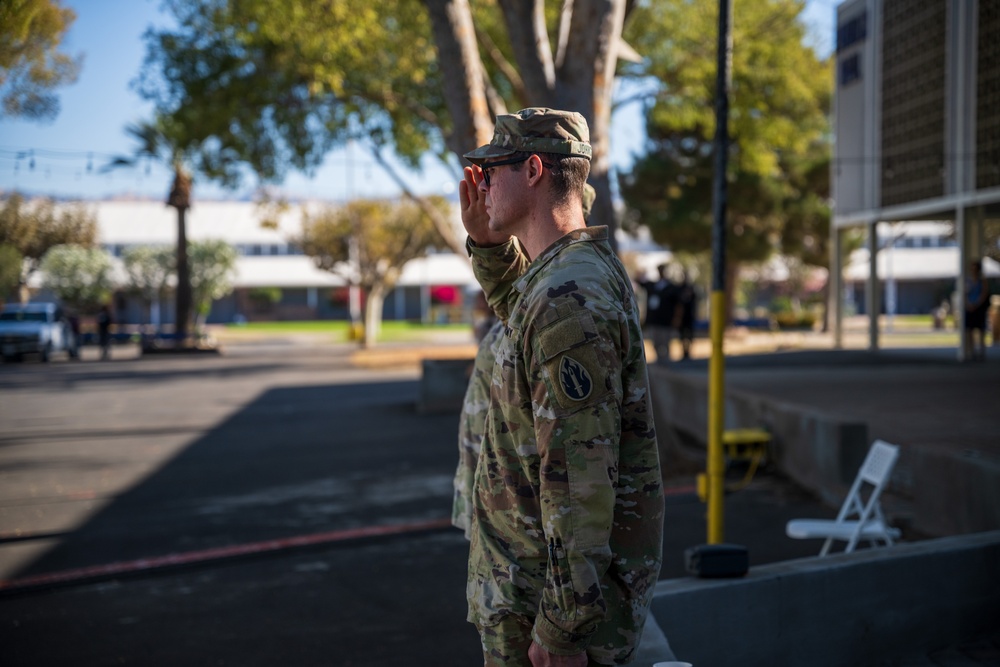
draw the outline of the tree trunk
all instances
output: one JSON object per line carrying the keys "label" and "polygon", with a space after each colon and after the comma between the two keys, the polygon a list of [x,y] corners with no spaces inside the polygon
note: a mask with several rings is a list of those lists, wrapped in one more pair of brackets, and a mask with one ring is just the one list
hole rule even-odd
{"label": "tree trunk", "polygon": [[527,101],[530,106],[553,106],[556,77],[554,62],[545,20],[543,0],[499,0],[512,49],[525,90],[529,97]]}
{"label": "tree trunk", "polygon": [[177,346],[186,346],[191,316],[192,300],[186,231],[186,212],[190,206],[192,179],[183,169],[179,161],[174,161],[174,180],[166,203],[178,211],[177,268],[176,316],[175,329]]}
{"label": "tree trunk", "polygon": [[367,298],[365,306],[364,320],[365,324],[364,328],[363,347],[367,349],[375,347],[378,337],[380,331],[385,291],[384,287],[380,285],[371,288],[367,293]]}
{"label": "tree trunk", "polygon": [[178,226],[176,268],[177,273],[176,308],[175,333],[178,346],[185,346],[190,322],[192,301],[186,230],[186,214],[187,208],[177,208],[177,216]]}
{"label": "tree trunk", "polygon": [[[538,0],[503,0],[500,4],[511,39],[511,45],[525,86],[527,106],[548,106],[580,112],[589,121],[593,154],[590,181],[597,193],[591,220],[594,224],[609,225],[613,244],[617,222],[611,197],[609,136],[613,85],[620,38],[626,11],[626,0],[576,0],[564,14],[571,22],[561,45],[557,68],[543,20],[539,20],[542,3]],[[459,155],[490,140],[492,133],[483,77],[484,70],[479,54],[468,0],[425,0],[432,22],[440,67],[446,81],[444,94],[454,129],[446,138],[449,148]]]}
{"label": "tree trunk", "polygon": [[821,329],[822,333],[828,333],[830,330],[830,292],[831,278],[829,274],[820,292],[823,306],[823,315],[821,325]]}
{"label": "tree trunk", "polygon": [[557,73],[557,102],[560,107],[580,111],[587,120],[590,127],[593,154],[589,181],[595,189],[597,195],[589,223],[609,226],[612,246],[617,248],[614,234],[619,226],[613,205],[610,181],[610,130],[613,87],[620,39],[625,17],[626,0],[576,0],[573,6],[570,27],[563,57]]}
{"label": "tree trunk", "polygon": [[480,57],[470,8],[468,0],[425,0],[432,24],[439,64],[444,74],[444,94],[452,125],[452,131],[445,136],[446,144],[460,159],[464,153],[488,142],[492,136],[492,124],[484,84],[484,71]]}

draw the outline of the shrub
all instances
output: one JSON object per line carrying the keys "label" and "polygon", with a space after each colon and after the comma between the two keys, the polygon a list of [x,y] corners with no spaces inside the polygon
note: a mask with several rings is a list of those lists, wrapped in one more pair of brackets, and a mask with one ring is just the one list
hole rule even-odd
{"label": "shrub", "polygon": [[812,329],[817,321],[816,315],[810,312],[803,311],[797,312],[781,312],[774,314],[774,320],[779,329]]}

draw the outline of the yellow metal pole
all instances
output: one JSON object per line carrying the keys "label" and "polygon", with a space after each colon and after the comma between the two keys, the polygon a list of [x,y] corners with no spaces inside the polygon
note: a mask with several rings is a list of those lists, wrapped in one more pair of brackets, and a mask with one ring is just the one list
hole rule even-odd
{"label": "yellow metal pole", "polygon": [[714,141],[713,224],[712,250],[713,260],[712,290],[710,300],[710,332],[712,348],[709,366],[709,407],[707,476],[708,518],[707,543],[712,544],[723,543],[724,460],[723,456],[724,368],[723,335],[726,324],[725,291],[727,172],[729,145],[728,124],[732,61],[732,40],[731,21],[733,0],[719,0],[718,63],[716,82],[716,124]]}
{"label": "yellow metal pole", "polygon": [[724,528],[724,480],[725,470],[723,450],[724,404],[724,356],[723,345],[726,316],[725,311],[725,296],[723,291],[712,291],[710,298],[710,324],[711,354],[709,362],[709,408],[707,474],[708,497],[707,512],[707,543],[712,544],[719,544],[723,542]]}

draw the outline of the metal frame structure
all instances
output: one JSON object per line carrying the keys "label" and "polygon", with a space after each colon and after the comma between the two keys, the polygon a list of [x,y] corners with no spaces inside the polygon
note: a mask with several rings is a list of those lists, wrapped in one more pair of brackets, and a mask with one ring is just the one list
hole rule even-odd
{"label": "metal frame structure", "polygon": [[[836,135],[832,175],[834,213],[831,229],[831,279],[830,302],[836,348],[843,345],[843,229],[863,226],[868,230],[869,274],[866,295],[869,317],[869,349],[879,348],[880,287],[876,268],[878,224],[922,220],[954,220],[960,249],[956,288],[962,294],[970,261],[979,258],[983,247],[985,219],[1000,218],[1000,9],[996,3],[970,0],[849,0],[837,7],[836,89],[834,119]],[[960,337],[958,359],[968,359],[967,339]],[[964,328],[964,309],[959,309],[960,328]]]}

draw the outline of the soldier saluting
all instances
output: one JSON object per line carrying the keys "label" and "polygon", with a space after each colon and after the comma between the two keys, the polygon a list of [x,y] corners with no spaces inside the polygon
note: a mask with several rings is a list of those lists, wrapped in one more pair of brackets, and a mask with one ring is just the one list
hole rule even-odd
{"label": "soldier saluting", "polygon": [[486,666],[610,665],[630,662],[639,642],[660,567],[663,508],[661,481],[638,310],[629,277],[610,246],[607,227],[586,228],[581,201],[590,166],[589,128],[580,113],[531,108],[498,117],[492,142],[465,155],[475,166],[466,168],[459,194],[474,270],[490,304],[506,326],[496,349],[485,428],[473,483],[468,590],[469,618],[480,630]]}

